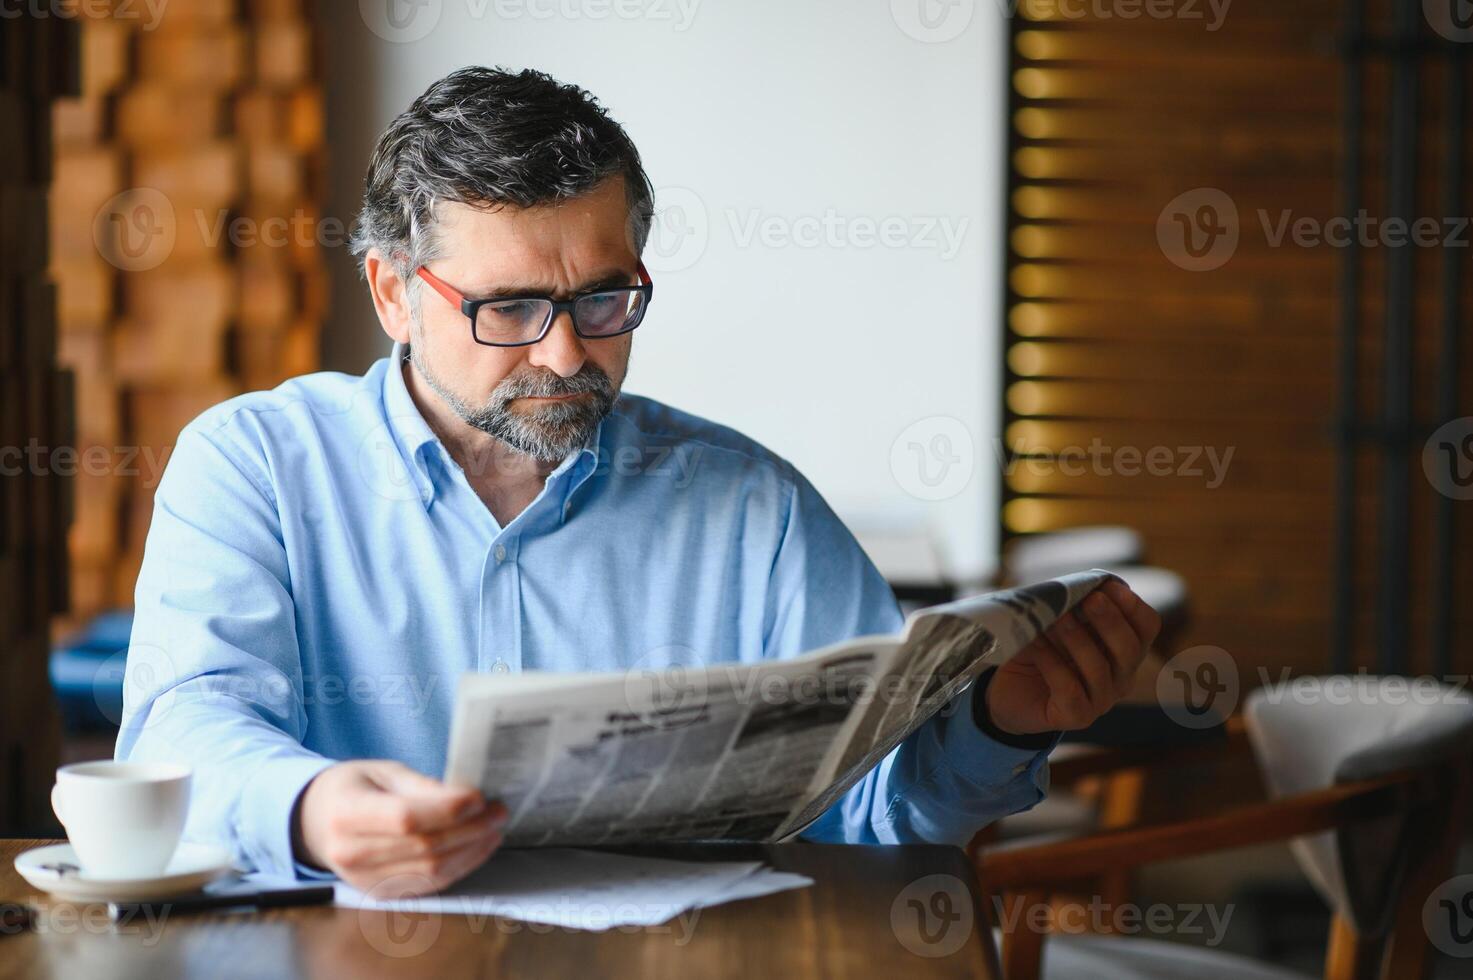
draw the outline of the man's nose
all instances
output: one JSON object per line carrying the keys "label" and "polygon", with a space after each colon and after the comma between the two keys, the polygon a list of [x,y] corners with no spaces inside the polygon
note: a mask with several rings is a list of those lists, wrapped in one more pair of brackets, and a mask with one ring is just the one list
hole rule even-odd
{"label": "man's nose", "polygon": [[565,378],[570,377],[578,372],[586,361],[586,350],[576,333],[570,313],[563,311],[558,314],[544,339],[530,347],[528,362],[535,366],[544,367]]}

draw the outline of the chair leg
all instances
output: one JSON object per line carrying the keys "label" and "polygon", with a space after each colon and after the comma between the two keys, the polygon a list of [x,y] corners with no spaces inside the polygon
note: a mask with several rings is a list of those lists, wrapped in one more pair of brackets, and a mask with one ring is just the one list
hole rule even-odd
{"label": "chair leg", "polygon": [[1039,980],[1041,973],[1041,961],[1046,930],[1035,929],[1032,924],[1033,910],[1046,907],[1051,897],[1047,891],[1004,892],[1004,921],[1012,919],[1012,929],[1004,928],[1002,938],[1002,975],[1009,980]]}
{"label": "chair leg", "polygon": [[1323,980],[1377,980],[1381,975],[1381,964],[1385,947],[1384,940],[1361,937],[1347,918],[1337,915],[1332,919]]}
{"label": "chair leg", "polygon": [[[1101,793],[1099,825],[1103,830],[1132,827],[1140,822],[1146,785],[1146,775],[1143,769],[1126,769],[1111,774],[1104,782]],[[1118,909],[1132,900],[1134,874],[1129,869],[1102,875],[1095,884],[1101,900],[1107,908]]]}
{"label": "chair leg", "polygon": [[1391,929],[1390,944],[1382,976],[1389,980],[1421,980],[1430,974],[1429,940],[1422,917],[1424,905],[1431,894],[1444,883],[1455,868],[1458,852],[1473,805],[1473,764],[1465,762],[1448,768],[1445,785],[1451,786],[1451,798],[1429,830],[1425,846],[1414,851],[1407,872],[1396,917]]}

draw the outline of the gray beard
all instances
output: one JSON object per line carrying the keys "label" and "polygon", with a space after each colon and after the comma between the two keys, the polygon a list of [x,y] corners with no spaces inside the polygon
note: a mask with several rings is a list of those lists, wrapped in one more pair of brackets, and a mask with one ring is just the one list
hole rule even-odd
{"label": "gray beard", "polygon": [[[510,375],[498,384],[483,407],[473,407],[447,387],[427,366],[417,346],[410,345],[409,358],[431,389],[467,424],[500,440],[513,450],[543,463],[557,463],[583,447],[613,407],[618,393],[607,374],[589,361],[574,375],[565,379],[549,371],[535,369]],[[531,411],[512,412],[508,406],[514,398],[549,397],[582,393],[588,396],[571,402],[548,404]]]}

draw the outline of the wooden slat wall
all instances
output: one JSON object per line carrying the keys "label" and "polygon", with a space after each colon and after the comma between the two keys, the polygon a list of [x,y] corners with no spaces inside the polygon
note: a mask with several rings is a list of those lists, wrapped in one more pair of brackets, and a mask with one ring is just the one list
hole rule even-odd
{"label": "wooden slat wall", "polygon": [[25,836],[48,824],[50,787],[58,753],[56,712],[46,696],[50,617],[66,605],[67,573],[65,539],[69,513],[69,481],[59,475],[52,451],[73,442],[71,374],[56,369],[55,287],[45,274],[47,247],[47,185],[52,173],[49,127],[52,100],[76,92],[78,55],[76,26],[56,17],[6,17],[0,24],[0,140],[7,150],[0,154],[0,451],[0,651],[0,836]]}
{"label": "wooden slat wall", "polygon": [[[1071,447],[1210,447],[1234,454],[1220,487],[1203,477],[1126,475],[1110,465],[1071,476],[1016,460],[1005,480],[1005,537],[1084,524],[1123,523],[1143,531],[1151,562],[1182,572],[1192,588],[1193,625],[1180,643],[1224,646],[1254,684],[1258,667],[1324,671],[1330,664],[1340,248],[1272,245],[1259,212],[1274,226],[1283,212],[1321,222],[1340,213],[1342,134],[1341,0],[1236,0],[1216,31],[1200,19],[1098,17],[1113,6],[1077,4],[1079,17],[1031,19],[1025,2],[1013,34],[1006,447],[1053,454]],[[1226,263],[1208,272],[1179,268],[1158,239],[1158,218],[1176,196],[1203,187],[1224,192],[1237,208],[1240,241]],[[1355,665],[1373,665],[1378,453],[1368,449],[1358,461]],[[1414,248],[1416,418],[1431,432],[1441,261],[1439,249]],[[1377,418],[1381,385],[1386,247],[1363,252],[1360,370],[1363,420]],[[1371,215],[1384,215],[1389,68],[1374,57],[1366,68],[1362,200]],[[1422,69],[1419,215],[1440,216],[1438,190],[1443,149],[1442,60]],[[1427,595],[1433,492],[1413,459],[1412,589]],[[1428,670],[1429,603],[1412,599],[1411,667]],[[1456,670],[1473,671],[1473,615],[1466,604],[1456,613]],[[1459,505],[1457,575],[1467,590],[1473,525]],[[1388,0],[1371,4],[1367,20],[1374,31],[1389,23]],[[1473,309],[1473,275],[1464,261],[1463,310]],[[1473,369],[1463,345],[1463,413]]]}
{"label": "wooden slat wall", "polygon": [[104,608],[130,605],[151,512],[153,489],[179,429],[201,410],[239,392],[273,386],[285,378],[316,369],[326,286],[321,247],[335,240],[320,224],[323,139],[320,56],[311,3],[291,0],[192,0],[161,5],[158,23],[149,23],[145,4],[124,5],[83,21],[81,96],[58,105],[55,117],[57,175],[52,198],[53,272],[60,286],[61,360],[78,374],[80,451],[108,452],[114,466],[85,468],[78,474],[77,519],[71,535],[73,601],[70,620],[79,621]]}

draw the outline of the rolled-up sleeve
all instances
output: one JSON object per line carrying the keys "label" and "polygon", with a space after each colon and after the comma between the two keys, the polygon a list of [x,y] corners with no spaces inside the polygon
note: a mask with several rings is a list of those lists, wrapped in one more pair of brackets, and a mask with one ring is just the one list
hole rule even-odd
{"label": "rolled-up sleeve", "polygon": [[[1000,743],[980,730],[973,714],[974,683],[902,743],[800,836],[811,841],[858,843],[945,843],[964,845],[981,828],[1001,817],[1033,807],[1047,795],[1047,749],[1019,749]],[[787,523],[773,567],[769,597],[768,656],[784,658],[863,635],[898,633],[904,624],[892,592],[856,541],[816,491],[800,476],[796,476]]]}
{"label": "rolled-up sleeve", "polygon": [[289,572],[276,505],[263,457],[238,433],[228,435],[205,424],[206,414],[182,431],[155,494],[153,514],[135,594],[135,615],[127,659],[122,723],[115,751],[119,760],[182,762],[192,768],[192,795],[184,839],[226,845],[241,866],[281,875],[311,873],[292,858],[291,810],[306,783],[334,761],[304,748],[303,676]]}

